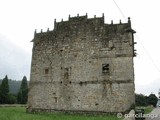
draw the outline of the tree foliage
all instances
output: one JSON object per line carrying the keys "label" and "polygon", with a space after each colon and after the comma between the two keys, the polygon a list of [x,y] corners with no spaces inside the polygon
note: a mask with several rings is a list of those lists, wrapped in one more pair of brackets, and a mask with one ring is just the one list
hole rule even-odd
{"label": "tree foliage", "polygon": [[8,96],[8,104],[13,104],[17,103],[17,99],[16,95],[15,95],[11,93],[9,93]]}
{"label": "tree foliage", "polygon": [[17,102],[21,104],[26,104],[27,103],[28,93],[28,84],[26,76],[24,76],[21,83],[20,89],[17,96]]}
{"label": "tree foliage", "polygon": [[[22,81],[20,80],[16,80],[8,79],[9,89],[9,93],[11,93],[15,95],[17,95],[18,91],[19,91],[20,87]],[[2,79],[0,79],[0,85],[2,83]]]}
{"label": "tree foliage", "polygon": [[155,108],[158,100],[158,99],[155,94],[150,94],[148,97],[148,102],[149,104],[154,106]]}
{"label": "tree foliage", "polygon": [[[26,76],[23,77],[22,81],[17,81],[9,80],[7,76],[7,74],[3,80],[0,80],[0,104],[11,104],[18,103],[23,104],[27,103],[28,91],[28,85]],[[18,91],[17,93],[17,89],[19,89]],[[20,85],[21,82],[21,87]]]}
{"label": "tree foliage", "polygon": [[142,94],[136,94],[135,97],[136,106],[144,106],[153,105],[155,107],[157,103],[158,97],[157,99],[156,95],[151,93],[149,96],[146,96]]}
{"label": "tree foliage", "polygon": [[4,79],[2,81],[0,88],[0,102],[1,104],[5,104],[8,103],[9,90],[8,79],[7,74]]}

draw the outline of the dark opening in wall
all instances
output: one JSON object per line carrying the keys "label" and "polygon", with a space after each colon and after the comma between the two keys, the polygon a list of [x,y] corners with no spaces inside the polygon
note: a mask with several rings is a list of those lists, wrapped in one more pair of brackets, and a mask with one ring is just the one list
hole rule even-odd
{"label": "dark opening in wall", "polygon": [[56,104],[57,102],[57,97],[54,97],[55,101]]}
{"label": "dark opening in wall", "polygon": [[69,100],[72,98],[69,96],[68,99]]}
{"label": "dark opening in wall", "polygon": [[64,70],[64,79],[69,79],[69,72],[68,74],[69,70],[70,69],[66,68]]}
{"label": "dark opening in wall", "polygon": [[81,87],[83,83],[83,82],[81,80],[79,83]]}
{"label": "dark opening in wall", "polygon": [[48,74],[49,73],[49,69],[47,67],[45,70],[45,74]]}
{"label": "dark opening in wall", "polygon": [[95,103],[96,106],[100,104],[96,103]]}
{"label": "dark opening in wall", "polygon": [[109,72],[109,64],[102,64],[102,73],[108,74]]}

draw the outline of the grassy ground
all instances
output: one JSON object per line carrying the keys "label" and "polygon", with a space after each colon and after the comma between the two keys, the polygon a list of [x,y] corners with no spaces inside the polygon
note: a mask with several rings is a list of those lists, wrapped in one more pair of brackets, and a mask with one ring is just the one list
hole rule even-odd
{"label": "grassy ground", "polygon": [[145,110],[145,114],[147,114],[151,112],[154,108],[152,107],[146,107]]}
{"label": "grassy ground", "polygon": [[26,113],[26,111],[25,107],[0,107],[0,120],[120,120],[122,119],[118,119],[116,116],[110,115],[99,115],[95,116],[91,115],[74,115],[58,113],[46,113],[36,114],[32,114]]}
{"label": "grassy ground", "polygon": [[144,113],[147,114],[151,112],[154,108],[155,107],[149,106],[145,107],[139,106],[135,108],[138,109],[143,108],[144,109]]}

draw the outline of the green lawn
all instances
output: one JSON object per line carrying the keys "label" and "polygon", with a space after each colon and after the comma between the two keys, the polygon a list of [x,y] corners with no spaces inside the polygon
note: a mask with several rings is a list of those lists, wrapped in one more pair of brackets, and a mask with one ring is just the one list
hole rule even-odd
{"label": "green lawn", "polygon": [[154,108],[152,107],[146,107],[144,111],[145,111],[145,114],[147,114],[151,112]]}
{"label": "green lawn", "polygon": [[141,106],[137,106],[136,109],[142,109],[140,108],[144,109],[144,113],[147,114],[151,112],[154,108],[154,107],[149,106],[145,107]]}
{"label": "green lawn", "polygon": [[91,115],[75,115],[60,113],[48,113],[32,114],[26,113],[26,111],[25,107],[0,107],[0,120],[120,120],[122,119],[118,119],[116,116],[110,115],[99,115],[95,116]]}

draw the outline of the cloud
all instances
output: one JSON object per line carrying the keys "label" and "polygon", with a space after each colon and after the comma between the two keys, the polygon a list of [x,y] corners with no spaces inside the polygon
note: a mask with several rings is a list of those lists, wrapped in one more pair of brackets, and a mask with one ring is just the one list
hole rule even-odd
{"label": "cloud", "polygon": [[142,85],[141,83],[141,85],[137,83],[135,84],[136,86],[136,93],[141,93],[147,95],[151,94],[152,93],[157,95],[158,97],[158,93],[160,88],[159,84],[160,80],[160,78],[158,79],[156,79],[151,82],[147,84]]}
{"label": "cloud", "polygon": [[21,80],[22,79],[25,74],[29,80],[30,69],[31,59],[31,53],[27,52],[23,49],[19,47],[10,40],[4,36],[0,34],[0,78],[4,78],[6,74],[11,79]]}

